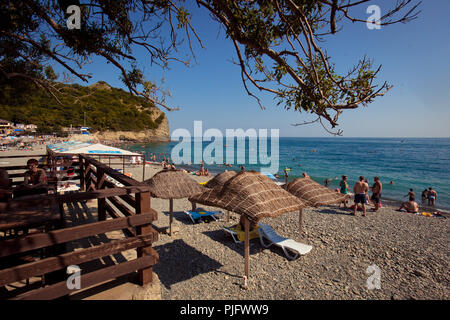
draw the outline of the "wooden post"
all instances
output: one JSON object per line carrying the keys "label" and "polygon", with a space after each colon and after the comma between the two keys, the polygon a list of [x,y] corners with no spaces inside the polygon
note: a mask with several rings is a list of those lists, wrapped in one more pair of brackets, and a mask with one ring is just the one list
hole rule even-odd
{"label": "wooden post", "polygon": [[299,212],[299,226],[298,237],[298,241],[300,242],[302,238],[302,209],[300,209]]}
{"label": "wooden post", "polygon": [[145,152],[143,155],[143,174],[142,181],[146,180],[145,179],[145,168],[146,164],[145,157]]}
{"label": "wooden post", "polygon": [[226,222],[229,222],[230,218],[230,212],[231,211],[227,210],[227,217]]}
{"label": "wooden post", "polygon": [[[98,220],[101,221],[105,221],[106,219],[106,198],[99,198],[98,201]],[[103,184],[105,176],[105,173],[103,168],[97,167],[96,176],[97,180],[96,189],[99,190],[104,188]]]}
{"label": "wooden post", "polygon": [[125,156],[122,156],[123,162],[123,170],[122,174],[126,175],[125,174]]}
{"label": "wooden post", "polygon": [[245,250],[244,254],[245,258],[245,275],[248,282],[249,276],[249,221],[247,217],[244,217],[245,225]]}
{"label": "wooden post", "polygon": [[198,208],[196,208],[196,203],[195,202],[191,202],[192,206],[192,211],[194,211]]}
{"label": "wooden post", "polygon": [[171,199],[173,198],[169,199],[169,207],[170,213],[169,230],[169,235],[172,236],[172,230],[173,214],[173,199]]}
{"label": "wooden post", "polygon": [[[143,192],[141,193],[136,193],[135,197],[136,199],[136,205],[135,209],[137,214],[148,213],[151,207],[150,194],[149,192]],[[140,286],[143,286],[147,284],[152,283],[153,278],[153,274],[152,267],[147,268],[139,270],[138,273],[138,281]],[[136,235],[145,235],[151,233],[152,229],[150,224],[136,227]],[[139,258],[147,255],[151,255],[151,250],[150,252],[151,247],[142,247],[137,249],[137,257]]]}
{"label": "wooden post", "polygon": [[79,157],[79,167],[80,173],[79,171],[80,179],[80,191],[85,191],[85,179],[84,164],[84,160],[80,154]]}

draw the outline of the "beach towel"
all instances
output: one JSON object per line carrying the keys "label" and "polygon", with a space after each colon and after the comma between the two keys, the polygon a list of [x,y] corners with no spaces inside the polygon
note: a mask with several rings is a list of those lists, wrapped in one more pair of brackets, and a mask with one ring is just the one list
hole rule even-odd
{"label": "beach towel", "polygon": [[[240,224],[235,225],[237,226],[227,227],[226,228],[236,233],[239,241],[245,241],[245,230],[242,230]],[[259,238],[258,229],[261,227],[257,226],[253,229],[253,230],[249,232],[249,237],[250,241],[252,239]]]}
{"label": "beach towel", "polygon": [[433,214],[428,212],[422,212],[421,215],[429,217],[433,217]]}

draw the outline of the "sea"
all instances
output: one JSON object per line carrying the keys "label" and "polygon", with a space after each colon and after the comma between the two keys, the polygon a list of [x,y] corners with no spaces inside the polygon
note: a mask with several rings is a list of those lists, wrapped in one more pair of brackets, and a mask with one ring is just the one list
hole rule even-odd
{"label": "sea", "polygon": [[[422,190],[432,187],[437,193],[436,209],[450,210],[450,138],[353,138],[337,137],[315,138],[280,137],[278,141],[278,158],[275,149],[271,150],[270,137],[267,143],[268,153],[272,161],[278,161],[278,169],[279,181],[284,182],[284,174],[283,169],[289,168],[289,181],[301,176],[304,171],[314,180],[324,185],[326,179],[330,179],[329,188],[333,189],[338,188],[342,175],[346,175],[351,188],[361,175],[369,179],[369,185],[373,185],[373,177],[378,176],[383,184],[382,198],[403,201],[408,200],[406,196],[411,188],[415,191],[416,201],[420,204]],[[244,165],[246,170],[267,171],[268,165],[262,165],[258,159],[257,163],[250,164],[251,154],[255,152],[254,147],[246,140],[245,147],[246,158],[244,163],[237,163],[237,152],[238,142],[234,141],[235,159],[223,159],[227,163],[231,163],[233,167],[226,167],[221,163],[206,164],[206,168],[213,174],[229,170],[240,171],[240,165]],[[134,144],[121,146],[127,149],[145,153],[147,161],[153,153],[161,160],[164,155],[170,157],[173,149],[179,142],[166,142],[168,143]],[[196,151],[202,153],[211,142],[203,142],[195,148],[193,142],[190,163],[194,163],[194,155]],[[199,170],[200,164],[180,165],[191,170]],[[223,156],[225,157],[228,146],[224,145]]]}

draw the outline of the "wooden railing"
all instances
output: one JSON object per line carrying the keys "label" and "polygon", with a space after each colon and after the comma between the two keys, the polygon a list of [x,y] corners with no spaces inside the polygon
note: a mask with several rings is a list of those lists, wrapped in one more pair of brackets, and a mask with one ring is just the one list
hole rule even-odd
{"label": "wooden railing", "polygon": [[[47,205],[59,205],[96,199],[98,207],[98,222],[33,234],[26,235],[12,239],[0,240],[0,260],[39,249],[60,246],[71,241],[76,241],[89,237],[121,229],[127,237],[123,239],[71,252],[61,252],[55,256],[50,257],[30,263],[0,270],[0,287],[25,279],[54,272],[75,265],[89,261],[95,260],[127,250],[137,249],[137,259],[121,263],[82,275],[81,282],[84,288],[134,272],[138,270],[138,284],[142,286],[152,282],[152,266],[158,262],[158,255],[152,247],[152,243],[158,239],[158,234],[151,225],[158,215],[150,206],[150,187],[127,176],[90,157],[79,155],[79,175],[81,192],[76,193],[48,195],[36,197],[23,201],[15,200],[0,204],[0,212],[19,210],[23,208],[36,207]],[[65,280],[18,295],[16,299],[52,299],[69,294],[76,291],[68,288]],[[124,186],[118,188],[117,183]]]}

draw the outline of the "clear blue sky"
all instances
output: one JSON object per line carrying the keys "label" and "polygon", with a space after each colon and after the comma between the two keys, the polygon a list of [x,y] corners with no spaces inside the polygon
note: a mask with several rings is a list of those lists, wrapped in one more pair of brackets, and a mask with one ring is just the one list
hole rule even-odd
{"label": "clear blue sky", "polygon": [[[364,23],[345,22],[343,30],[337,35],[330,38],[324,46],[339,70],[346,71],[365,55],[374,60],[375,65],[382,65],[379,82],[385,80],[395,86],[384,97],[380,97],[367,107],[346,111],[341,115],[339,128],[343,130],[345,137],[450,137],[450,20],[448,16],[450,9],[450,0],[422,1],[419,18],[409,23],[385,26],[380,30],[369,30]],[[280,136],[311,137],[330,136],[317,124],[295,127],[291,123],[313,120],[312,117],[282,108],[270,97],[262,96],[266,110],[261,110],[255,100],[247,95],[241,82],[239,68],[230,62],[235,56],[232,44],[224,38],[224,32],[219,30],[218,24],[210,19],[205,11],[188,7],[193,14],[192,22],[207,49],[196,49],[197,64],[188,69],[184,65],[173,62],[169,71],[161,71],[158,66],[144,66],[145,75],[149,80],[158,81],[164,76],[166,88],[170,90],[173,96],[166,101],[173,106],[180,106],[180,111],[166,112],[172,131],[177,128],[185,128],[193,132],[193,120],[202,120],[204,128],[217,128],[223,130],[227,128],[280,128]],[[119,79],[119,71],[100,59],[94,58],[92,63],[82,70],[94,74],[89,84],[102,80],[115,87],[125,88]],[[380,6],[383,13],[395,5],[396,1],[373,1]],[[142,66],[147,59],[141,50],[136,55]],[[365,11],[367,6],[363,5],[360,12],[368,17]]]}

